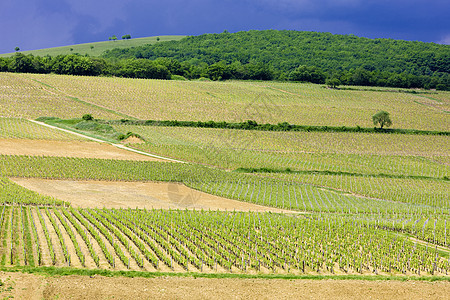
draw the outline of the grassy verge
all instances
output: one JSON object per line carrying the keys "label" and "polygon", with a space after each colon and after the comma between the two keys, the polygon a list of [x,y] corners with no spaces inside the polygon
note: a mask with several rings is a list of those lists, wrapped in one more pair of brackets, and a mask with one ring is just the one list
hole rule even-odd
{"label": "grassy verge", "polygon": [[18,272],[54,276],[60,276],[75,275],[90,276],[99,275],[107,277],[126,277],[130,278],[139,277],[146,278],[169,277],[189,277],[196,278],[233,279],[277,279],[292,280],[296,279],[301,280],[355,280],[378,281],[427,281],[431,282],[438,281],[446,281],[450,282],[450,276],[405,276],[365,275],[308,275],[272,274],[248,274],[226,273],[197,273],[189,272],[183,273],[161,272],[124,271],[120,271],[93,269],[81,269],[65,267],[61,268],[53,267],[37,267],[15,266],[13,267],[0,267],[0,270],[4,272]]}
{"label": "grassy verge", "polygon": [[111,126],[103,123],[100,123],[93,119],[89,120],[79,119],[81,118],[67,119],[62,119],[50,117],[42,117],[35,119],[38,121],[61,128],[69,130],[102,140],[113,143],[117,143],[130,137],[131,136],[143,139],[138,135],[131,132],[124,134],[117,131]]}

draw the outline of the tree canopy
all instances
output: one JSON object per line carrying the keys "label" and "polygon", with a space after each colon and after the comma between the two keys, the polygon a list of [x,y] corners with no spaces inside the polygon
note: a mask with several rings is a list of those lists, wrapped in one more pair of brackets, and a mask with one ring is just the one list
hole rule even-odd
{"label": "tree canopy", "polygon": [[392,121],[391,121],[389,113],[385,111],[380,111],[378,112],[372,116],[372,118],[374,125],[378,125],[379,124],[381,129],[383,129],[384,125],[388,127],[392,125]]}

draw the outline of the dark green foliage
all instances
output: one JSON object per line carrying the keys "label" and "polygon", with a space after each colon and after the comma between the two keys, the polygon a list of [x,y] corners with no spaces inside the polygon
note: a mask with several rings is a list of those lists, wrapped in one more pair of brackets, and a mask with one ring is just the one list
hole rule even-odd
{"label": "dark green foliage", "polygon": [[[359,126],[353,127],[339,126],[341,127],[329,126],[319,126],[299,125],[289,124],[288,122],[284,122],[276,124],[258,124],[256,121],[250,120],[238,123],[209,121],[205,122],[199,121],[158,120],[134,120],[123,119],[119,120],[113,120],[109,121],[99,120],[100,123],[111,124],[111,125],[118,124],[154,126],[183,127],[217,128],[228,129],[254,130],[267,131],[296,131],[319,132],[353,132],[376,133],[391,133],[402,134],[425,135],[450,135],[450,132],[446,131],[429,131],[409,129],[405,129],[363,128]],[[388,124],[384,123],[383,126]]]}
{"label": "dark green foliage", "polygon": [[33,70],[32,57],[28,56],[25,56],[25,55],[21,53],[17,53],[9,59],[8,70],[11,72],[19,72],[24,73],[29,72],[33,72]]}
{"label": "dark green foliage", "polygon": [[76,55],[66,55],[63,57],[57,58],[55,62],[52,67],[52,71],[58,74],[79,75],[90,75],[94,73],[94,66],[92,62],[89,58]]}
{"label": "dark green foliage", "polygon": [[337,88],[341,83],[339,79],[337,78],[330,78],[326,80],[326,85],[331,88]]}
{"label": "dark green foliage", "polygon": [[90,114],[86,114],[82,116],[82,119],[86,121],[89,121],[94,120],[93,116]]}
{"label": "dark green foliage", "polygon": [[309,66],[304,66],[300,66],[289,74],[289,80],[294,81],[302,81],[316,83],[325,83],[326,75],[319,69],[313,66],[308,67]]}
{"label": "dark green foliage", "polygon": [[381,129],[383,129],[384,125],[388,127],[392,125],[392,121],[391,120],[388,112],[384,111],[380,111],[378,112],[372,116],[372,118],[374,125],[378,125],[379,124]]}
{"label": "dark green foliage", "polygon": [[400,73],[406,70],[410,74],[414,68],[417,75],[428,75],[432,72],[450,72],[450,59],[449,46],[431,43],[415,42],[387,39],[372,39],[362,38],[351,35],[335,35],[328,33],[266,30],[264,31],[250,31],[233,33],[209,34],[187,37],[179,41],[166,42],[127,49],[115,49],[107,52],[106,57],[137,57],[153,59],[160,57],[171,57],[180,61],[199,59],[210,65],[223,60],[228,64],[237,61],[243,64],[253,62],[270,63],[277,69],[285,72],[292,71],[302,65],[315,66],[325,71],[334,70],[348,70],[360,68],[369,71],[384,71]]}
{"label": "dark green foliage", "polygon": [[133,78],[142,78],[165,79],[170,79],[170,73],[168,69],[164,66],[156,63],[152,61],[143,59],[128,59],[130,60],[125,60],[120,63],[120,68],[117,72],[119,76]]}
{"label": "dark green foliage", "polygon": [[[115,49],[106,52],[104,56],[111,58],[147,58],[152,60],[162,57],[168,57],[197,66],[204,64],[210,69],[208,75],[212,80],[232,78],[239,79],[257,79],[241,67],[262,64],[269,68],[273,68],[272,78],[281,79],[291,79],[297,81],[324,82],[323,74],[330,78],[333,74],[342,84],[353,85],[371,85],[416,88],[417,87],[449,89],[450,55],[449,46],[431,43],[415,42],[387,39],[370,39],[357,37],[353,35],[335,35],[328,33],[265,30],[232,33],[210,34],[187,37],[179,41],[166,42],[127,49]],[[298,70],[299,66],[313,68],[317,76],[309,77],[309,70]],[[185,74],[178,74],[191,78]]]}

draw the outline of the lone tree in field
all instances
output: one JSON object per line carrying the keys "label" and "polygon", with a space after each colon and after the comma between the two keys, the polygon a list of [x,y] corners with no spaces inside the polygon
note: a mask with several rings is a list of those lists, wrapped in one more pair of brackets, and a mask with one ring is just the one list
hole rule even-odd
{"label": "lone tree in field", "polygon": [[20,49],[19,47],[15,47],[15,50],[16,52],[21,50]]}
{"label": "lone tree in field", "polygon": [[392,125],[392,121],[391,120],[388,112],[384,111],[380,111],[378,112],[372,116],[372,118],[374,125],[375,125],[379,124],[381,129],[383,129],[384,125],[388,127]]}

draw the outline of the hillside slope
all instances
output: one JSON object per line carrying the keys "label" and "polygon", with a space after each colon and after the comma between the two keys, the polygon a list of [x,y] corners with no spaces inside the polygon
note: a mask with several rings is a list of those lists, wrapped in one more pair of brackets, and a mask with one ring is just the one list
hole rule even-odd
{"label": "hillside slope", "polygon": [[104,56],[111,58],[128,58],[132,57],[154,59],[161,57],[170,57],[180,61],[201,62],[212,64],[223,60],[227,63],[238,62],[245,64],[252,62],[270,64],[277,70],[285,72],[290,71],[301,65],[310,65],[318,67],[325,71],[332,70],[348,70],[358,68],[363,68],[369,71],[375,70],[399,73],[406,72],[417,75],[430,75],[434,72],[450,73],[450,46],[431,43],[415,42],[387,39],[371,39],[359,37],[352,35],[336,35],[328,33],[293,31],[278,31],[274,30],[254,31],[255,30],[235,33],[208,34],[187,37],[177,41],[160,44],[147,45],[130,49],[116,49],[108,51]]}
{"label": "hillside slope", "polygon": [[[59,47],[48,48],[35,50],[25,51],[20,52],[26,55],[31,54],[37,56],[44,56],[48,55],[52,56],[61,55],[76,54],[94,56],[99,56],[107,50],[113,49],[117,48],[118,49],[142,46],[144,45],[156,43],[158,36],[154,36],[152,37],[136,38],[123,40],[109,41],[96,42],[71,45]],[[180,36],[159,36],[160,41],[166,41],[179,40],[185,36]],[[13,55],[15,53],[8,53],[4,54],[0,54],[0,57],[8,57]]]}

